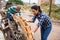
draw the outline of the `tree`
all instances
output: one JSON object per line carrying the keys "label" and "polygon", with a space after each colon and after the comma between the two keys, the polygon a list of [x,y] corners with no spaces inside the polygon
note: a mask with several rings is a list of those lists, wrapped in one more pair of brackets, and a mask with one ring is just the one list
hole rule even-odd
{"label": "tree", "polygon": [[24,5],[22,4],[24,4],[23,1],[19,0],[10,0],[8,1],[16,4]]}

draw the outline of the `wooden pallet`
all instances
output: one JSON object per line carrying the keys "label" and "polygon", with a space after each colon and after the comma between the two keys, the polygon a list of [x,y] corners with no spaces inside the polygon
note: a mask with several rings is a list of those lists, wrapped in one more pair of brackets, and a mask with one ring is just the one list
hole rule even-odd
{"label": "wooden pallet", "polygon": [[27,40],[34,40],[31,32],[31,27],[21,18],[23,17],[19,17],[15,15],[13,17],[17,24],[20,26],[27,38]]}

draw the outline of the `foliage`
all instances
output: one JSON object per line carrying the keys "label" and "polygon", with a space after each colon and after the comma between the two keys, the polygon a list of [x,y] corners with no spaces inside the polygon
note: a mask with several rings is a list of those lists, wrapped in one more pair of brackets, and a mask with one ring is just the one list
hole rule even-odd
{"label": "foliage", "polygon": [[16,4],[24,5],[22,4],[24,4],[23,1],[19,0],[10,0],[8,1]]}
{"label": "foliage", "polygon": [[[58,5],[52,4],[51,15],[51,17],[58,19],[60,19],[60,5],[56,6]],[[43,3],[45,4],[41,5],[41,7],[43,10],[44,11],[47,13],[49,13],[49,3]]]}

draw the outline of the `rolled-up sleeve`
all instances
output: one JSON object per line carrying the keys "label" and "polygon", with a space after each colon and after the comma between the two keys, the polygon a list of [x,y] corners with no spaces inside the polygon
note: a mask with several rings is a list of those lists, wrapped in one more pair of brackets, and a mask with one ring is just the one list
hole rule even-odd
{"label": "rolled-up sleeve", "polygon": [[38,24],[36,25],[39,27],[41,27],[42,24],[45,18],[46,17],[42,15],[39,20]]}
{"label": "rolled-up sleeve", "polygon": [[34,17],[33,15],[32,22],[35,22],[36,18],[36,14]]}

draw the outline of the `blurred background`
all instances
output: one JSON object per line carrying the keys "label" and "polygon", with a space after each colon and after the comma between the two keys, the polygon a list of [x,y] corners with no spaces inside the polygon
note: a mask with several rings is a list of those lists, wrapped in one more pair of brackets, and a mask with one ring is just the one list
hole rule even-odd
{"label": "blurred background", "polygon": [[[49,36],[48,40],[60,40],[60,0],[0,0],[0,10],[4,10],[5,8],[5,10],[10,7],[13,6],[17,5],[21,5],[22,7],[21,11],[22,13],[22,17],[30,20],[32,18],[33,14],[31,14],[32,12],[31,13],[31,8],[30,7],[34,5],[37,5],[41,7],[42,11],[46,12],[47,15],[50,16],[51,19],[53,24],[52,30],[50,35]],[[40,27],[37,32],[33,35],[35,40],[40,40],[41,39],[40,36]],[[35,23],[28,23],[28,25],[30,25],[32,29],[35,27],[38,21],[37,22],[37,19]],[[0,36],[0,40],[2,39],[3,40],[1,37],[1,36]],[[0,35],[3,33],[1,33],[0,31]],[[10,4],[7,4],[8,3]],[[2,37],[3,37],[4,36],[2,36]]]}

